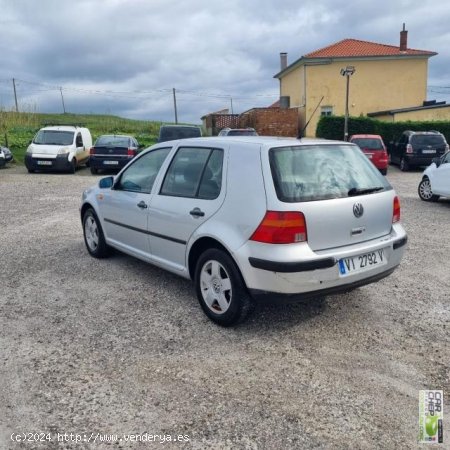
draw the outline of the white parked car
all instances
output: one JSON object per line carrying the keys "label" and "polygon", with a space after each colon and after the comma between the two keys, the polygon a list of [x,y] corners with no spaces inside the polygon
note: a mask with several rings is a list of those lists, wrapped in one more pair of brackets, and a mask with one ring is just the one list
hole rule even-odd
{"label": "white parked car", "polygon": [[95,258],[105,257],[112,247],[194,281],[198,299],[206,315],[215,322],[225,326],[234,324],[247,316],[256,299],[302,299],[343,292],[377,281],[391,274],[400,263],[408,238],[400,222],[400,204],[393,188],[355,144],[337,141],[285,139],[255,136],[233,138],[225,137],[189,139],[160,143],[141,153],[115,177],[107,177],[83,193],[81,211],[85,243],[88,251]]}
{"label": "white parked car", "polygon": [[25,165],[30,173],[40,170],[68,171],[74,173],[76,169],[79,165],[88,163],[90,150],[92,146],[92,137],[90,132],[87,128],[75,126],[65,126],[50,126],[40,129],[33,139],[27,150],[25,158]]}
{"label": "white parked car", "polygon": [[437,201],[441,196],[446,197],[450,197],[450,152],[446,152],[442,157],[434,159],[432,163],[423,173],[422,179],[419,184],[418,189],[418,193],[420,198],[425,201]]}

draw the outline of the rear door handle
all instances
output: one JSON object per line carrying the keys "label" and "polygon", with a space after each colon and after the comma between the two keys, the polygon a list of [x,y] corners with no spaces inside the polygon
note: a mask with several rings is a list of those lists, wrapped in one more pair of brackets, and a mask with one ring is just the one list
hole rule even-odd
{"label": "rear door handle", "polygon": [[146,203],[145,202],[141,200],[137,205],[138,207],[142,209],[146,209],[148,207]]}
{"label": "rear door handle", "polygon": [[206,214],[204,212],[200,210],[201,209],[197,207],[190,211],[190,215],[192,215],[194,217],[202,217]]}

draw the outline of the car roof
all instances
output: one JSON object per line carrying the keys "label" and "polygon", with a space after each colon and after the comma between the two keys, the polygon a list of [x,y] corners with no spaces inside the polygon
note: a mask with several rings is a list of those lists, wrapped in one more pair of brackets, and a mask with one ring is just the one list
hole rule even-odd
{"label": "car roof", "polygon": [[196,129],[200,128],[200,126],[194,125],[161,125],[160,129],[161,128],[198,128]]}
{"label": "car roof", "polygon": [[117,137],[125,138],[129,138],[133,137],[128,135],[114,134],[103,134],[105,135],[101,135],[96,139],[99,139],[103,137]]}
{"label": "car roof", "polygon": [[74,131],[83,129],[85,128],[75,126],[65,125],[63,126],[48,126],[41,128],[41,130],[45,130],[62,131]]}
{"label": "car roof", "polygon": [[339,144],[356,145],[348,142],[331,140],[316,138],[305,138],[299,139],[291,137],[258,136],[215,136],[213,137],[204,137],[190,138],[161,142],[158,146],[168,145],[169,141],[171,145],[181,142],[186,145],[198,145],[200,144],[212,146],[228,145],[233,142],[238,143],[249,143],[263,145],[267,147],[305,146],[310,145],[334,145]]}
{"label": "car roof", "polygon": [[372,134],[354,134],[356,135],[352,135],[350,139],[357,138],[374,138],[381,139],[381,137],[380,135]]}

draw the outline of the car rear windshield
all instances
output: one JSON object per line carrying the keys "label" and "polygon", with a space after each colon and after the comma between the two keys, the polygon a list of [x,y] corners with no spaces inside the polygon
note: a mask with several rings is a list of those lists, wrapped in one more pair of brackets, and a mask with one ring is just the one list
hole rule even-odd
{"label": "car rear windshield", "polygon": [[74,138],[74,132],[67,131],[47,130],[40,130],[35,137],[33,141],[34,144],[43,145],[72,145]]}
{"label": "car rear windshield", "polygon": [[343,144],[341,145],[325,145],[295,146],[272,148],[269,152],[270,165],[277,196],[282,202],[297,202],[323,200],[334,198],[341,198],[358,195],[368,194],[385,190],[392,189],[387,181],[361,151],[356,146]]}
{"label": "car rear windshield", "polygon": [[362,149],[381,150],[384,148],[382,143],[380,139],[374,138],[356,138],[351,140],[351,142],[357,145]]}
{"label": "car rear windshield", "polygon": [[445,144],[444,139],[442,135],[413,135],[411,138],[411,143],[412,145],[425,146],[431,145],[432,146],[440,146]]}
{"label": "car rear windshield", "polygon": [[226,134],[229,136],[257,136],[257,135],[256,131],[252,130],[231,130]]}
{"label": "car rear windshield", "polygon": [[129,143],[129,139],[128,137],[120,136],[106,136],[106,135],[98,138],[95,144],[96,147],[124,147],[128,148]]}
{"label": "car rear windshield", "polygon": [[200,129],[196,127],[162,127],[160,130],[160,134],[159,138],[160,142],[163,141],[172,140],[183,139],[187,138],[200,137],[201,135]]}

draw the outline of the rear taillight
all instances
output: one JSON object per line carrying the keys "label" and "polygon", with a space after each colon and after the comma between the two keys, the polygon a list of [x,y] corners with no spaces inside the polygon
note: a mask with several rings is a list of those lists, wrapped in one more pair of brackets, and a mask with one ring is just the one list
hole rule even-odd
{"label": "rear taillight", "polygon": [[136,150],[132,149],[128,149],[127,151],[127,155],[130,156],[134,157],[134,155],[135,157],[137,153]]}
{"label": "rear taillight", "polygon": [[406,147],[406,153],[413,153],[413,148],[411,144],[407,144]]}
{"label": "rear taillight", "polygon": [[302,212],[287,212],[267,211],[262,221],[249,240],[267,243],[276,244],[287,244],[307,241],[307,231],[305,218]]}
{"label": "rear taillight", "polygon": [[393,202],[393,210],[392,223],[395,223],[400,221],[401,211],[399,198],[396,195]]}
{"label": "rear taillight", "polygon": [[89,152],[91,156],[92,155],[95,153],[95,148],[93,147],[91,147]]}

